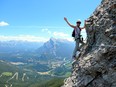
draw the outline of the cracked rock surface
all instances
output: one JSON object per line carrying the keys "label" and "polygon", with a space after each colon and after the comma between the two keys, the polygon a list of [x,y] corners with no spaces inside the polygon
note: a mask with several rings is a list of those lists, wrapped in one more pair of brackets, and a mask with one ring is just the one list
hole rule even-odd
{"label": "cracked rock surface", "polygon": [[64,85],[61,87],[116,87],[116,0],[102,0],[101,5],[98,6],[93,13],[88,19],[89,20],[92,22],[87,24],[86,23],[87,41],[86,45],[81,49],[81,55],[78,59],[78,60],[73,63],[72,66],[72,73],[70,77],[66,79],[65,78]]}

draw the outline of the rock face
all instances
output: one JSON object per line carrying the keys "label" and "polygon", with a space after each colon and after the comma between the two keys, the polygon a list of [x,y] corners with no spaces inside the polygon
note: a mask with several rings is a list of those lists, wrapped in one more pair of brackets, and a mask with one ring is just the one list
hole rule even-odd
{"label": "rock face", "polygon": [[88,19],[88,23],[86,25],[87,38],[87,42],[85,46],[82,49],[81,55],[78,59],[77,61],[72,64],[72,75],[64,81],[64,86],[62,87],[116,87],[116,0],[102,0],[101,5],[99,5],[95,11],[93,13]]}

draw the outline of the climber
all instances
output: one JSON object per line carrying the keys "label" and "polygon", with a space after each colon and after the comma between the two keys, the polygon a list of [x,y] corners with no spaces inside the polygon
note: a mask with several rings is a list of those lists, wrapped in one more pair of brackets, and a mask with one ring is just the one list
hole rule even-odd
{"label": "climber", "polygon": [[[80,52],[79,43],[85,44],[83,43],[84,42],[80,40],[80,36],[81,30],[85,28],[85,24],[84,22],[84,27],[80,27],[81,21],[79,19],[76,23],[76,26],[73,25],[69,23],[66,17],[64,17],[65,22],[66,21],[68,25],[74,29],[74,34],[75,32],[74,38],[76,43],[75,44],[75,49],[74,49],[72,58],[75,59],[76,59],[76,55],[77,51]],[[86,23],[86,20],[85,21]]]}

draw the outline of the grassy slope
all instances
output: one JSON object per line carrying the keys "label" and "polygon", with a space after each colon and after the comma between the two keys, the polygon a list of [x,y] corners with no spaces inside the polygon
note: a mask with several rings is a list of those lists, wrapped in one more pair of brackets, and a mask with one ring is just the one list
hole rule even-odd
{"label": "grassy slope", "polygon": [[45,81],[39,82],[33,85],[29,86],[30,87],[61,87],[64,83],[64,78],[54,78],[48,81]]}

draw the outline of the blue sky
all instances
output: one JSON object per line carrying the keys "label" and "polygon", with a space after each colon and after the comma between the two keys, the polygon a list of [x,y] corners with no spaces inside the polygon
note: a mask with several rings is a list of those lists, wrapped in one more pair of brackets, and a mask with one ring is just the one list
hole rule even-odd
{"label": "blue sky", "polygon": [[[99,4],[100,4],[101,0],[0,0],[0,40],[21,40],[40,41],[45,41],[49,39],[51,37],[60,38],[64,38],[71,39],[71,36],[72,30],[66,23],[63,19],[65,17],[67,17],[70,22],[75,25],[75,22],[79,19],[81,19],[82,22],[90,16]],[[84,37],[85,35],[84,30],[82,33]],[[83,22],[82,25],[83,27]]]}

